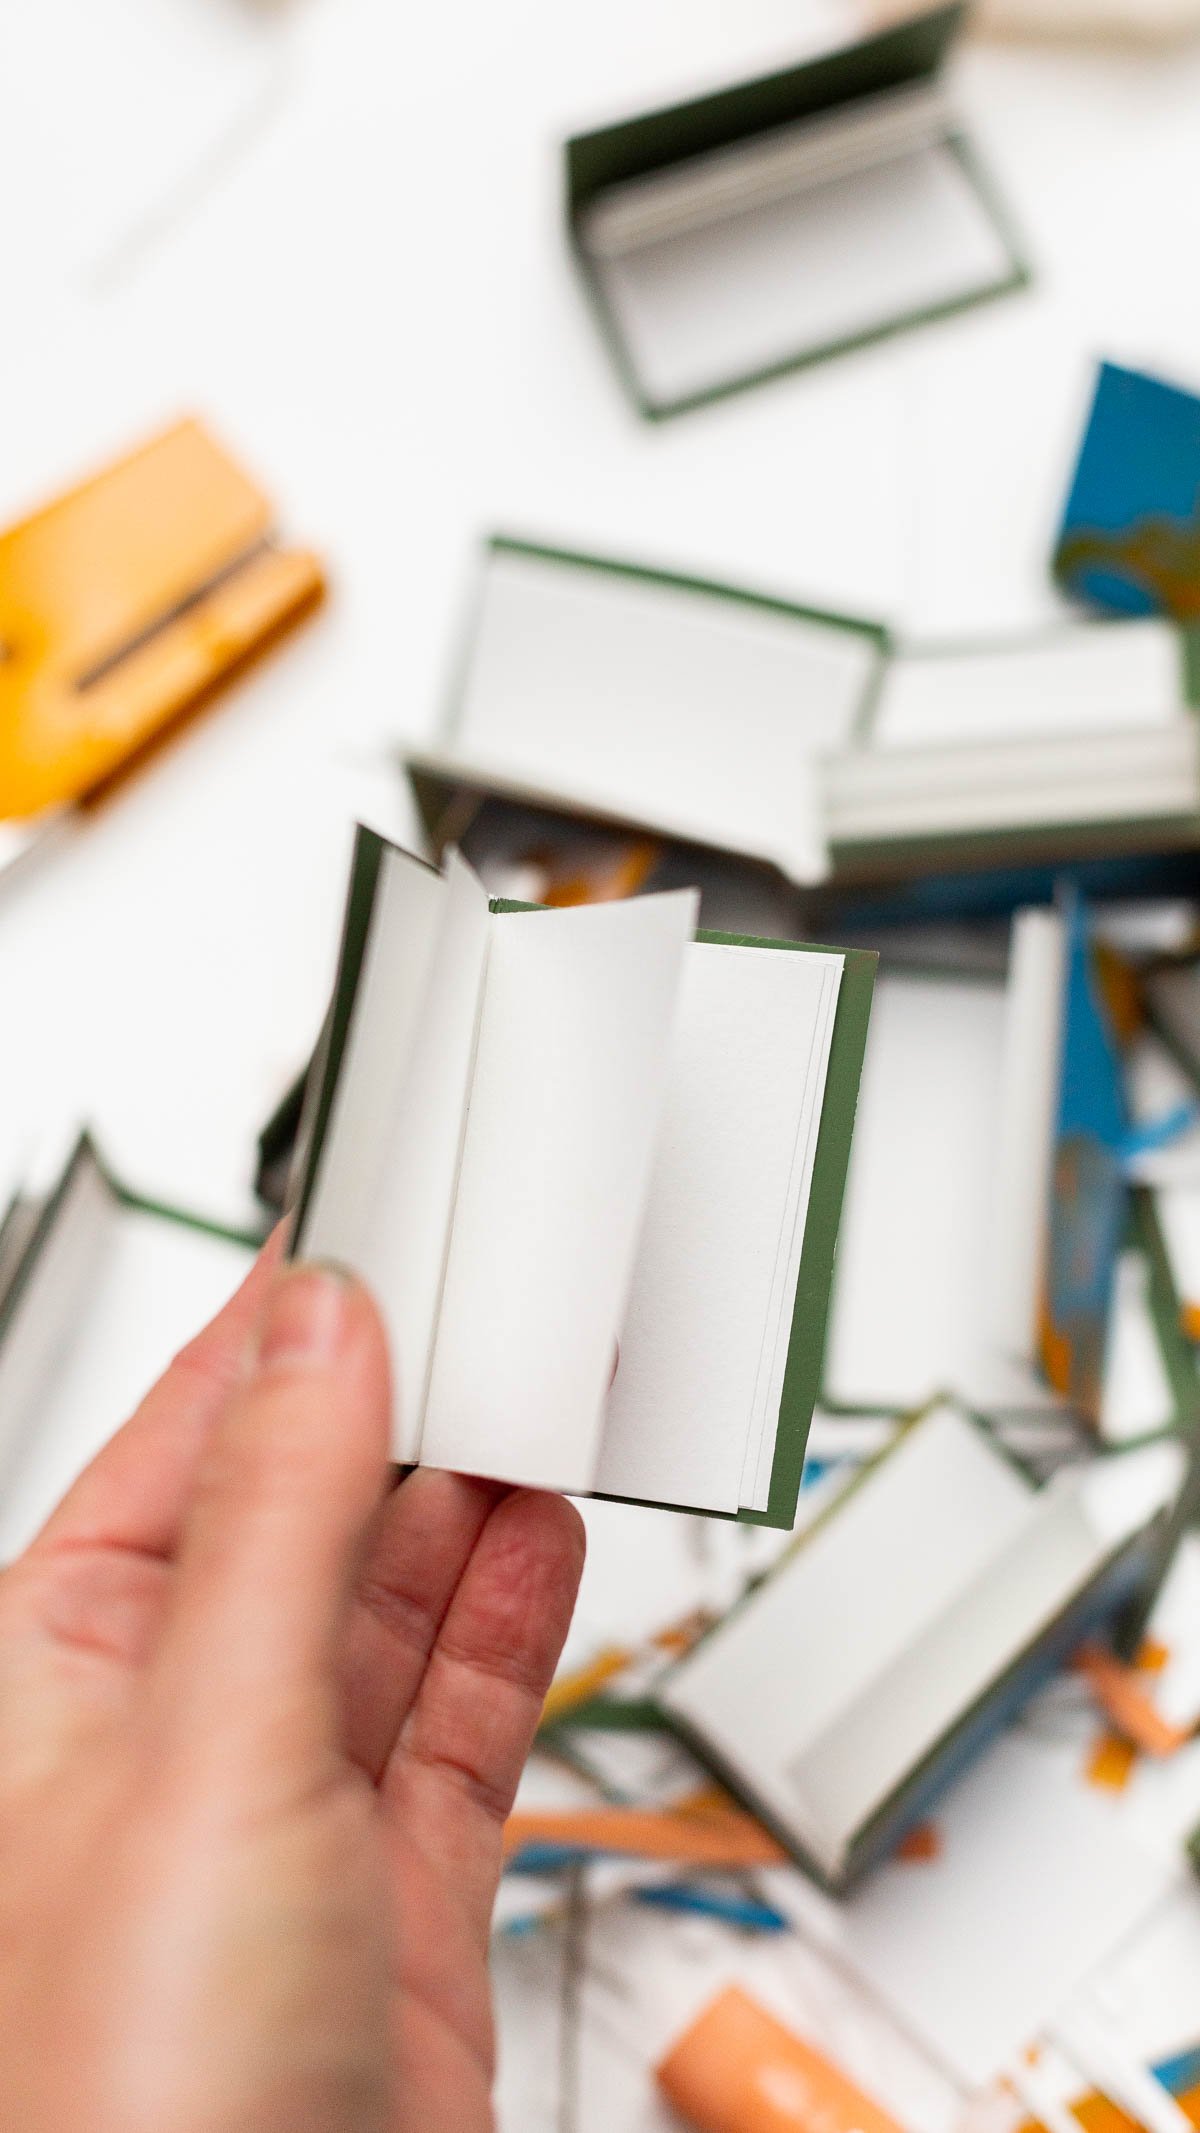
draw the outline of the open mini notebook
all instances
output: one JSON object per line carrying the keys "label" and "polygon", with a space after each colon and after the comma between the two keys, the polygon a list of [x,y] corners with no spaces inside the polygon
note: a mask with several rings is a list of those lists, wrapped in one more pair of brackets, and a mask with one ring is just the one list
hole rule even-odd
{"label": "open mini notebook", "polygon": [[982,1740],[1011,1716],[1039,1681],[1135,1591],[1183,1478],[1182,1448],[1166,1443],[1070,1469],[1039,1490],[976,1422],[956,1407],[938,1406],[916,1421],[760,1584],[670,1674],[657,1700],[697,1751],[821,1882],[844,1888],[890,1851]]}
{"label": "open mini notebook", "polygon": [[694,932],[696,897],[688,891],[578,909],[540,910],[495,904],[457,854],[437,873],[368,829],[358,832],[336,988],[302,1126],[295,1183],[295,1251],[356,1266],[372,1286],[388,1323],[396,1383],[395,1458],[539,1486],[623,1497],[791,1526],[815,1386],[876,959]]}
{"label": "open mini notebook", "polygon": [[407,756],[425,816],[453,811],[453,795],[492,797],[627,825],[768,865],[793,883],[841,882],[1102,851],[1149,851],[1194,842],[1200,817],[1200,733],[1191,703],[1200,670],[1193,636],[1162,621],[1072,623],[987,643],[897,646],[883,625],[636,565],[496,537],[488,545],[445,730],[437,747]]}
{"label": "open mini notebook", "polygon": [[225,1302],[252,1263],[252,1241],[138,1200],[114,1183],[88,1134],[81,1134],[68,1150],[46,1148],[0,1224],[0,1562],[8,1561],[26,1545],[82,1469],[126,1420],[175,1353]]}
{"label": "open mini notebook", "polygon": [[569,236],[625,383],[644,416],[664,417],[777,373],[1021,286],[1027,275],[1013,235],[969,149],[939,76],[965,11],[958,3],[776,73],[576,136],[565,145]]}

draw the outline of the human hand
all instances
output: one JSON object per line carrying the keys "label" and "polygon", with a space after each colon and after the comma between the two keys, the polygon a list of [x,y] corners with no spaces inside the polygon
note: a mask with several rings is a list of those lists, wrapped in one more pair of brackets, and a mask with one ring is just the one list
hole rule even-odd
{"label": "human hand", "polygon": [[362,1288],[320,1269],[279,1269],[277,1244],[79,1481],[28,1552],[0,1578],[0,2125],[24,2133],[485,2133],[491,2121],[492,2038],[486,1950],[505,1818],[568,1622],[583,1559],[582,1523],[564,1500],[419,1470],[388,1494],[386,1352],[377,1314]]}

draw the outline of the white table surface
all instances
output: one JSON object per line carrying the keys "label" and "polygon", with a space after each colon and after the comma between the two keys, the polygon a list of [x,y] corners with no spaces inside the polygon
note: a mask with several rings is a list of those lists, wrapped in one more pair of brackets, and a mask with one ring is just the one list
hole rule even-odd
{"label": "white table surface", "polygon": [[[197,725],[61,854],[0,896],[0,985],[6,1033],[0,1077],[0,1173],[47,1108],[85,1107],[116,1164],[136,1183],[222,1213],[245,1212],[252,1134],[312,1039],[330,975],[353,798],[348,766],[433,727],[478,535],[498,525],[729,575],[928,630],[1023,623],[1052,606],[1043,564],[1097,353],[1199,376],[1200,57],[1136,58],[978,46],[963,53],[958,77],[972,128],[1027,229],[1040,277],[1036,291],[658,427],[640,425],[623,401],[570,267],[561,235],[556,144],[570,127],[792,54],[856,19],[848,0],[617,0],[583,11],[544,0],[406,10],[375,0],[49,0],[0,24],[0,182],[8,263],[0,309],[0,520],[9,518],[179,410],[203,411],[279,497],[284,526],[327,556],[334,590],[327,610]],[[184,18],[248,86],[229,143],[187,187],[144,156],[145,213],[96,240],[91,195],[118,154],[133,65]]]}

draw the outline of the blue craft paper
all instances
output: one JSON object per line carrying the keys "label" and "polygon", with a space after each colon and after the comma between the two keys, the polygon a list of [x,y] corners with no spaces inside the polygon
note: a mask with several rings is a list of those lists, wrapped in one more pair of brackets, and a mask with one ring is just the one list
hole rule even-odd
{"label": "blue craft paper", "polygon": [[1124,616],[1165,613],[1194,621],[1200,613],[1200,397],[1149,375],[1103,364],[1055,554],[1055,575],[1066,590],[1096,606]]}
{"label": "blue craft paper", "polygon": [[1052,1369],[1053,1380],[1086,1414],[1098,1419],[1102,1391],[1103,1363],[1118,1258],[1128,1223],[1130,1199],[1123,1163],[1130,1125],[1118,1046],[1097,979],[1090,926],[1084,901],[1068,890],[1063,898],[1069,925],[1062,1065],[1050,1223],[1047,1321],[1057,1349],[1067,1360],[1066,1378]]}

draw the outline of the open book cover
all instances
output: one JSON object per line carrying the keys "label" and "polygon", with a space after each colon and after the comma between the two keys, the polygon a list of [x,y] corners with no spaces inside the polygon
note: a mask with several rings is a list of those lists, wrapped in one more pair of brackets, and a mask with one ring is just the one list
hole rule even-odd
{"label": "open book cover", "polygon": [[498,537],[488,543],[442,738],[405,758],[423,815],[445,834],[485,802],[580,816],[652,838],[667,838],[773,870],[790,886],[905,880],[915,873],[1177,849],[1194,843],[1200,818],[1200,731],[1192,704],[1200,671],[1193,637],[1165,621],[1079,621],[986,642],[899,645],[883,625],[640,565]]}
{"label": "open book cover", "polygon": [[180,1347],[204,1325],[238,1285],[253,1259],[255,1240],[138,1198],[113,1179],[89,1133],[43,1147],[0,1223],[0,1562],[10,1560],[26,1545],[91,1458],[126,1420]]}
{"label": "open book cover", "polygon": [[844,1889],[888,1855],[987,1737],[1009,1719],[1046,1676],[1137,1592],[1184,1477],[1183,1451],[1169,1442],[1063,1470],[1041,1489],[999,1448],[988,1429],[959,1408],[944,1404],[926,1411],[786,1554],[779,1565],[674,1668],[657,1694],[664,1713],[720,1778],[772,1829],[802,1866],[829,1888]]}
{"label": "open book cover", "polygon": [[570,241],[622,379],[643,416],[666,417],[753,383],[1020,287],[1029,277],[1017,240],[974,156],[940,77],[966,10],[956,3],[772,74],[578,135],[565,144],[566,206]]}
{"label": "open book cover", "polygon": [[593,1493],[791,1527],[813,1404],[874,974],[874,957],[696,932],[692,891],[551,911],[494,902],[457,854],[438,872],[365,828],[358,833],[334,997],[309,1089],[293,1181],[295,1252],[354,1265],[370,1283],[387,1320],[396,1378],[395,1458],[580,1494]]}

